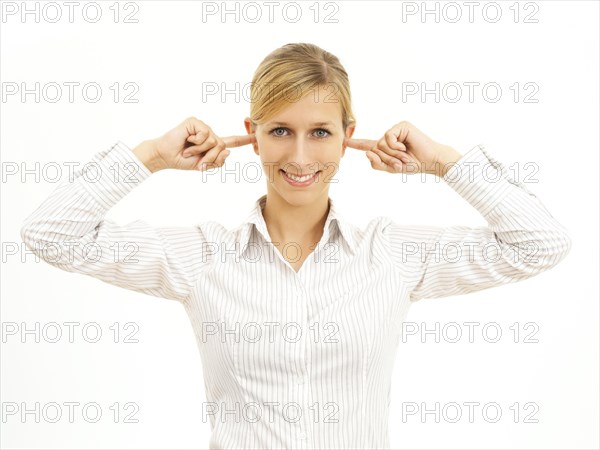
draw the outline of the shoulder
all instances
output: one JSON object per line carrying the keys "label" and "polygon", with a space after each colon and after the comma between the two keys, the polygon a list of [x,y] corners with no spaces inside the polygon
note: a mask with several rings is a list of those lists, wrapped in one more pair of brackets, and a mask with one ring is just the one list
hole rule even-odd
{"label": "shoulder", "polygon": [[212,220],[197,222],[196,227],[200,236],[199,240],[203,247],[203,251],[207,251],[212,254],[216,254],[222,252],[230,252],[236,249],[236,244],[243,241],[247,241],[249,237],[250,227],[251,223],[245,222],[241,223],[236,226],[229,228],[219,222]]}
{"label": "shoulder", "polygon": [[377,216],[369,221],[363,229],[355,229],[360,242],[370,248],[371,253],[377,254],[381,257],[388,260],[398,267],[403,269],[409,266],[418,265],[422,258],[423,249],[438,237],[444,228],[432,225],[414,224],[403,224],[395,222],[390,216]]}
{"label": "shoulder", "polygon": [[365,224],[361,226],[345,221],[339,223],[343,236],[348,238],[350,246],[359,251],[366,251],[369,253],[380,253],[379,248],[383,248],[387,247],[386,229],[392,221],[389,217],[383,216],[378,216],[371,219]]}
{"label": "shoulder", "polygon": [[344,222],[349,231],[359,240],[363,240],[372,237],[387,237],[391,232],[395,231],[394,227],[399,227],[399,225],[395,224],[391,218],[387,216],[378,216],[371,219],[363,226],[358,226],[348,222]]}
{"label": "shoulder", "polygon": [[203,221],[196,224],[196,228],[200,231],[208,238],[214,239],[215,238],[224,238],[233,233],[237,229],[241,229],[243,225],[237,227],[232,229],[229,229],[219,222],[212,220],[206,220],[208,221]]}

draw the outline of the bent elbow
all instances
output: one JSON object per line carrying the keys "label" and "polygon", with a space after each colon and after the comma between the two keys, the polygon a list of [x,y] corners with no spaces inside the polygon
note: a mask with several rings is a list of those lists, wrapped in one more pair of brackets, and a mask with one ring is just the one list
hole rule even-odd
{"label": "bent elbow", "polygon": [[34,241],[32,236],[33,234],[31,230],[30,225],[28,221],[24,221],[20,229],[20,236],[22,241],[26,246],[29,250],[34,250]]}
{"label": "bent elbow", "polygon": [[532,276],[550,269],[559,264],[569,253],[572,247],[572,240],[568,232],[562,231],[553,232],[550,239],[534,242],[533,249],[525,252],[528,256],[523,259],[521,266],[524,272]]}
{"label": "bent elbow", "polygon": [[572,245],[572,240],[569,233],[565,231],[561,231],[556,233],[555,237],[548,246],[549,247],[546,258],[549,260],[549,268],[556,265],[566,257],[569,253],[571,249]]}
{"label": "bent elbow", "polygon": [[52,265],[58,265],[65,262],[64,256],[67,252],[68,248],[64,246],[62,242],[47,240],[41,221],[27,220],[21,225],[20,232],[20,237],[26,248],[34,254],[38,258]]}
{"label": "bent elbow", "polygon": [[563,247],[561,253],[561,259],[567,256],[567,255],[570,251],[572,247],[572,240],[569,234],[570,233],[563,233],[562,236]]}

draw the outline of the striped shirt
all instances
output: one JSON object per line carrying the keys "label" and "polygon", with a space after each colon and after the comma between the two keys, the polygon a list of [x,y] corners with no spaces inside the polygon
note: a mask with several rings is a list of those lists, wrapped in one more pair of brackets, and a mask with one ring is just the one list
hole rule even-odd
{"label": "striped shirt", "polygon": [[[488,226],[406,226],[381,215],[361,229],[344,220],[331,197],[322,237],[297,272],[272,244],[262,212],[267,196],[258,198],[245,221],[231,231],[213,220],[186,227],[154,227],[139,219],[122,226],[104,217],[111,207],[152,174],[124,143],[120,141],[95,155],[90,166],[56,188],[24,222],[20,233],[28,248],[50,264],[67,271],[81,273],[126,289],[181,302],[188,314],[197,341],[202,362],[207,402],[202,405],[202,418],[211,426],[210,448],[305,448],[389,448],[388,419],[392,370],[403,321],[412,302],[422,299],[465,294],[529,278],[558,264],[569,252],[572,242],[566,229],[558,223],[532,192],[511,177],[506,168],[479,145],[471,149],[441,178],[485,218]],[[292,244],[281,250],[292,260],[299,247]]]}

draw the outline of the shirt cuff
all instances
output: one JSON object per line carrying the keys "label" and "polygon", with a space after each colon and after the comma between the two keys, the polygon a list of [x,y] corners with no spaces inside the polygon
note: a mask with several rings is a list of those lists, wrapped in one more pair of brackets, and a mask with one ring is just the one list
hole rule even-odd
{"label": "shirt cuff", "polygon": [[513,179],[504,165],[492,157],[485,149],[480,143],[469,150],[446,172],[442,179],[485,217],[507,196],[516,189],[522,189],[530,195],[536,196],[522,184]]}
{"label": "shirt cuff", "polygon": [[112,147],[96,154],[77,174],[77,178],[75,182],[80,184],[103,209],[108,210],[122,198],[149,177],[152,173],[123,141],[117,141]]}

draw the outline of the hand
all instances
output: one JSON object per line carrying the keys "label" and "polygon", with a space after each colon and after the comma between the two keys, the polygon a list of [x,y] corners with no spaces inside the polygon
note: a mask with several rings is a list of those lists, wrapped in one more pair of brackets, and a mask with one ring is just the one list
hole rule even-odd
{"label": "hand", "polygon": [[349,147],[365,151],[373,169],[385,171],[392,173],[405,173],[409,174],[420,173],[429,173],[442,177],[455,161],[459,160],[462,155],[450,147],[436,142],[423,133],[412,124],[406,121],[402,121],[388,130],[379,141],[364,139],[357,139],[345,138],[345,144]]}
{"label": "hand", "polygon": [[135,152],[149,168],[153,172],[167,168],[186,170],[205,170],[209,168],[219,167],[223,165],[225,160],[230,153],[226,148],[236,147],[256,142],[254,133],[242,136],[233,136],[221,138],[216,135],[208,125],[195,117],[191,117],[159,138],[148,141],[145,147],[136,148]]}

